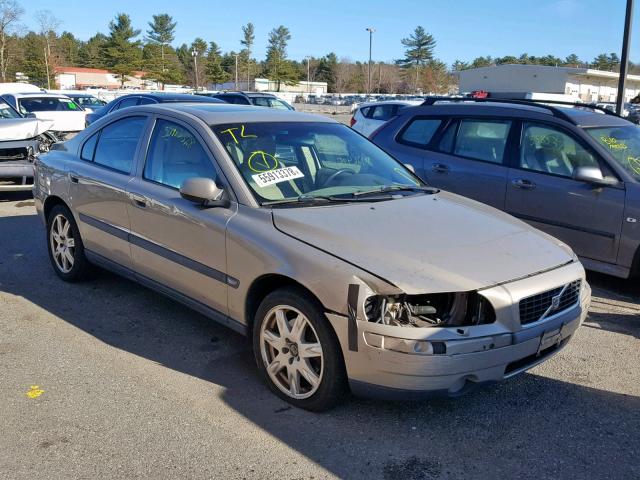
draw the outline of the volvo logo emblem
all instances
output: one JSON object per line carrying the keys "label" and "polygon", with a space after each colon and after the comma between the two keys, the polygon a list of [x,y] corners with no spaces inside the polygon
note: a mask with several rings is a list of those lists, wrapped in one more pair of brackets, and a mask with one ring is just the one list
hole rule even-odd
{"label": "volvo logo emblem", "polygon": [[551,306],[551,310],[554,311],[558,309],[560,305],[561,294],[558,295],[553,297],[552,296]]}

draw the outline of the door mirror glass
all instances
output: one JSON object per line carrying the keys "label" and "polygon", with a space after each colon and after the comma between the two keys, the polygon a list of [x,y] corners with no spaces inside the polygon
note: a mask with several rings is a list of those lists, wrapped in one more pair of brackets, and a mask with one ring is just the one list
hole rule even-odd
{"label": "door mirror glass", "polygon": [[613,185],[617,183],[616,179],[608,178],[604,178],[601,170],[597,167],[587,167],[582,166],[574,168],[573,175],[574,180],[581,181],[598,185]]}
{"label": "door mirror glass", "polygon": [[223,189],[217,186],[213,179],[201,177],[193,177],[183,181],[180,187],[180,195],[184,198],[195,203],[200,204],[206,207],[224,207],[228,206],[228,200]]}

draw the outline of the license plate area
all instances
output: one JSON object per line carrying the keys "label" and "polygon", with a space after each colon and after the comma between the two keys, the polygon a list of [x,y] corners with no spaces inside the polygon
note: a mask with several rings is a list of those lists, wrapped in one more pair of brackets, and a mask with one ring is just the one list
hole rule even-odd
{"label": "license plate area", "polygon": [[558,328],[544,332],[540,339],[539,348],[538,346],[537,355],[541,355],[541,352],[552,346],[560,344],[562,339],[562,331],[564,324]]}

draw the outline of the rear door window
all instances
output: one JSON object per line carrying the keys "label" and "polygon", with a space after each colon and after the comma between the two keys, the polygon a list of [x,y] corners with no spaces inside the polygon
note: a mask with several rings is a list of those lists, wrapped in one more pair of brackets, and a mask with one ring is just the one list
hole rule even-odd
{"label": "rear door window", "polygon": [[418,118],[414,118],[403,131],[400,136],[400,140],[404,143],[412,144],[423,147],[427,146],[430,142],[435,133],[442,123],[442,119]]}
{"label": "rear door window", "polygon": [[116,106],[115,110],[118,110],[129,107],[136,106],[138,103],[139,98],[137,97],[131,97],[124,99]]}
{"label": "rear door window", "polygon": [[141,116],[123,118],[108,125],[102,129],[95,151],[94,158],[94,163],[104,166],[122,173],[130,173],[131,171],[138,143],[143,131],[147,117]]}
{"label": "rear door window", "polygon": [[154,104],[159,103],[155,100],[147,97],[141,97],[139,102],[138,105]]}
{"label": "rear door window", "polygon": [[453,154],[460,156],[489,162],[499,164],[504,163],[504,154],[511,125],[511,122],[507,120],[489,120],[463,119],[460,123],[455,141]]}

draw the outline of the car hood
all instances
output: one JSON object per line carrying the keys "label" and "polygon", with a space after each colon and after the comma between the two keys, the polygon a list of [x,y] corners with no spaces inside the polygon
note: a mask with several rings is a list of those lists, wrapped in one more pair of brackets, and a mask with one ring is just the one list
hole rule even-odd
{"label": "car hood", "polygon": [[53,124],[53,121],[47,121],[34,118],[15,118],[11,119],[4,119],[0,120],[0,141],[8,141],[28,139],[33,138],[50,129]]}
{"label": "car hood", "polygon": [[51,130],[68,132],[71,131],[79,131],[85,129],[85,117],[87,113],[86,111],[44,111],[40,112],[33,112],[38,119],[49,120],[54,121]]}
{"label": "car hood", "polygon": [[574,257],[569,249],[557,240],[500,211],[469,199],[445,192],[432,195],[421,195],[380,202],[354,203],[318,207],[273,209],[274,226],[281,232],[329,253],[386,280],[409,294],[451,291],[470,291],[521,278],[571,262]]}

